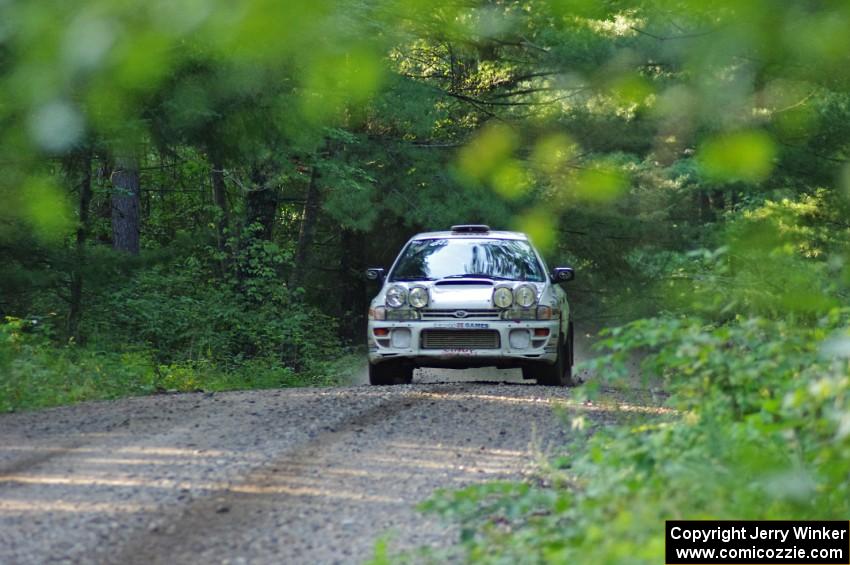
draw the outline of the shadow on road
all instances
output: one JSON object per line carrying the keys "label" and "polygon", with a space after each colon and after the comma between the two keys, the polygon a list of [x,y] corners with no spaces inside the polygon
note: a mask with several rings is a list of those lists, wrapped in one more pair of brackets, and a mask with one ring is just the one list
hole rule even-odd
{"label": "shadow on road", "polygon": [[[0,417],[0,562],[37,563],[53,559],[115,563],[217,562],[242,558],[250,562],[322,563],[359,561],[369,557],[376,537],[391,529],[397,548],[447,544],[457,533],[415,511],[415,506],[438,488],[460,487],[491,479],[520,479],[532,470],[535,462],[551,451],[584,439],[599,427],[637,415],[667,413],[657,406],[630,402],[611,392],[592,402],[576,397],[576,389],[540,387],[512,377],[492,381],[478,369],[469,382],[428,372],[415,385],[174,395],[89,404]],[[581,419],[586,425],[571,428],[564,419]]]}

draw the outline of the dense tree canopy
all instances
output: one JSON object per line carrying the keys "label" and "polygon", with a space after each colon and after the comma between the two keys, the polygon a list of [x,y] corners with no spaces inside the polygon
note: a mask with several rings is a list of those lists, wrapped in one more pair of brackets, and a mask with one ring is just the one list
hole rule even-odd
{"label": "dense tree canopy", "polygon": [[[173,278],[192,280],[190,295],[203,302],[210,295],[303,311],[305,321],[328,315],[342,338],[357,341],[368,292],[360,272],[369,264],[386,264],[411,232],[469,220],[526,230],[551,258],[576,264],[583,282],[572,289],[579,317],[589,328],[664,309],[692,308],[692,288],[718,272],[689,251],[702,249],[729,267],[749,252],[773,257],[763,270],[733,271],[722,295],[703,299],[714,315],[775,307],[754,292],[783,271],[786,306],[815,314],[836,299],[802,297],[796,291],[835,285],[796,263],[804,257],[825,259],[822,269],[842,270],[835,246],[844,242],[847,87],[843,25],[849,17],[844,3],[724,2],[707,7],[698,2],[475,1],[419,2],[413,0],[298,2],[190,0],[149,4],[82,0],[41,4],[9,1],[3,8],[2,63],[2,196],[7,203],[0,213],[3,262],[0,306],[5,316],[49,317],[54,339],[83,341],[118,334],[129,343],[153,345],[162,359],[195,359],[208,354],[150,341],[168,299],[186,295]],[[826,231],[812,244],[805,229],[783,230],[786,215]],[[136,321],[116,329],[94,312],[120,310]],[[133,291],[143,315],[126,299],[127,289],[149,279],[151,286]],[[211,324],[184,314],[187,335]],[[272,339],[291,354],[291,335],[281,329]],[[237,339],[227,355],[247,352]],[[799,246],[780,258],[769,250]],[[709,269],[697,280],[690,270]]]}
{"label": "dense tree canopy", "polygon": [[[360,343],[369,293],[362,269],[389,263],[411,233],[468,221],[527,231],[552,262],[574,264],[580,279],[569,291],[581,332],[654,316],[606,340],[615,351],[664,346],[660,373],[718,377],[719,390],[684,387],[687,409],[696,411],[699,401],[749,390],[729,375],[755,366],[771,375],[771,386],[746,394],[718,420],[826,418],[809,440],[829,447],[818,464],[813,453],[800,455],[802,464],[832,465],[824,484],[835,484],[847,468],[847,364],[800,373],[823,338],[839,335],[831,352],[847,357],[843,304],[847,301],[850,121],[850,5],[842,1],[550,0],[175,0],[144,3],[108,0],[11,0],[0,5],[0,265],[0,310],[9,344],[0,361],[8,376],[2,408],[26,405],[27,377],[77,367],[83,375],[109,368],[117,375],[145,374],[140,390],[205,388],[212,373],[223,386],[276,386],[329,374],[324,360]],[[786,365],[725,366],[712,352],[724,346],[751,353],[769,342]],[[833,408],[793,384],[795,379],[818,379],[836,369]],[[701,353],[704,365],[682,366],[688,351]],[[105,385],[93,376],[73,399]]]}

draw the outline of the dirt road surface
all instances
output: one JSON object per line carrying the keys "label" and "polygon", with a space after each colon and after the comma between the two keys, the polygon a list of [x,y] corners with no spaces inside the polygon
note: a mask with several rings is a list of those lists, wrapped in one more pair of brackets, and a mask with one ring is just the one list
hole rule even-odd
{"label": "dirt road surface", "polygon": [[[415,384],[395,387],[352,387],[152,396],[0,416],[0,563],[358,563],[372,556],[376,538],[388,536],[391,548],[446,545],[457,533],[414,509],[438,487],[460,487],[488,480],[522,478],[541,455],[572,440],[582,441],[594,428],[613,421],[626,411],[646,409],[618,401],[589,404],[575,401],[573,389],[547,388],[523,383],[516,371],[418,372]],[[588,424],[581,430],[563,421],[582,416]]]}

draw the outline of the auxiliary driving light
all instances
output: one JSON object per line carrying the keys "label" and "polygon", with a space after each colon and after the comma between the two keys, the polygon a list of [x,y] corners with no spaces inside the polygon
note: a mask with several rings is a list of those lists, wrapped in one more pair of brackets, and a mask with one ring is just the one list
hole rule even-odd
{"label": "auxiliary driving light", "polygon": [[418,309],[423,308],[428,305],[429,298],[427,289],[423,287],[414,287],[410,289],[408,296],[408,301],[411,306]]}
{"label": "auxiliary driving light", "polygon": [[403,328],[397,328],[392,331],[390,345],[394,348],[406,349],[410,347],[411,341],[411,333],[409,329]]}
{"label": "auxiliary driving light", "polygon": [[526,284],[518,286],[514,292],[516,303],[523,308],[527,308],[533,305],[536,301],[536,290],[533,286]]}
{"label": "auxiliary driving light", "polygon": [[407,299],[407,292],[404,287],[396,285],[389,288],[386,293],[386,305],[392,308],[398,308],[404,305]]}
{"label": "auxiliary driving light", "polygon": [[525,349],[529,347],[531,338],[528,330],[522,329],[515,329],[510,331],[509,336],[509,341],[511,349]]}
{"label": "auxiliary driving light", "polygon": [[513,301],[513,296],[509,287],[499,287],[494,290],[493,297],[493,302],[496,307],[504,309],[510,307]]}

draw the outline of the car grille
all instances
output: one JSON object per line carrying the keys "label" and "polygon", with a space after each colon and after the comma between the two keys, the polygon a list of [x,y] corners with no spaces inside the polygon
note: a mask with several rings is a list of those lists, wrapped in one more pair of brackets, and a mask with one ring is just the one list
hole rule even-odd
{"label": "car grille", "polygon": [[498,349],[500,345],[500,336],[498,331],[492,330],[456,330],[428,329],[421,332],[422,349]]}
{"label": "car grille", "polygon": [[[450,319],[457,320],[457,319],[468,320],[496,320],[500,319],[500,311],[496,309],[426,309],[421,312],[422,320]],[[465,316],[461,315],[460,317],[456,316],[456,312],[465,312]]]}

